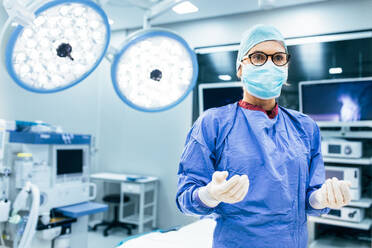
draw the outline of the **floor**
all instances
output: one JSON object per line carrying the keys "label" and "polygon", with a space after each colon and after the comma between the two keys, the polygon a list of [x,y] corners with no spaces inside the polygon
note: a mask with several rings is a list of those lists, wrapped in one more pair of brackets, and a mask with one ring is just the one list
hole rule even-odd
{"label": "floor", "polygon": [[125,230],[115,230],[111,231],[109,236],[108,237],[104,237],[101,229],[94,232],[89,232],[88,235],[88,247],[91,248],[111,248],[115,247],[124,239],[128,236]]}

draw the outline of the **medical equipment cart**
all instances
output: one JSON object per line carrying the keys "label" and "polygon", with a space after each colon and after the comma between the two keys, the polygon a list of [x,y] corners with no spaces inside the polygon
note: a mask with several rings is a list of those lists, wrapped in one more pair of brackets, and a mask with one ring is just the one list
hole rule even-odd
{"label": "medical equipment cart", "polygon": [[[151,222],[152,224],[152,228],[156,228],[157,210],[158,182],[158,178],[152,177],[133,175],[113,173],[104,172],[102,173],[96,173],[91,175],[90,178],[93,180],[97,180],[105,182],[114,183],[120,184],[120,194],[119,217],[120,222],[131,224],[134,224],[138,226],[138,233],[144,233],[144,224]],[[139,197],[138,201],[135,202],[135,210],[134,214],[126,216],[124,202],[124,194],[131,194],[138,195]],[[152,201],[146,203],[146,194],[152,193]],[[152,211],[147,211],[145,210],[150,209],[151,207]],[[151,212],[151,214],[147,213]]]}
{"label": "medical equipment cart", "polygon": [[[353,166],[359,166],[363,172],[362,187],[363,194],[359,200],[352,200],[346,207],[363,210],[367,213],[361,221],[349,221],[342,219],[332,219],[325,216],[316,217],[312,216],[308,216],[309,242],[309,248],[338,247],[356,247],[360,248],[372,246],[371,234],[372,220],[371,212],[372,202],[372,198],[370,184],[370,178],[372,174],[372,125],[370,122],[368,125],[346,124],[342,126],[338,132],[335,124],[332,129],[325,125],[320,127],[322,138],[333,138],[350,139],[363,142],[365,147],[363,157],[359,158],[330,157],[324,156],[323,158],[325,165],[330,166],[348,167]],[[329,230],[328,235],[322,235],[323,230]],[[329,235],[331,230],[334,235]]]}

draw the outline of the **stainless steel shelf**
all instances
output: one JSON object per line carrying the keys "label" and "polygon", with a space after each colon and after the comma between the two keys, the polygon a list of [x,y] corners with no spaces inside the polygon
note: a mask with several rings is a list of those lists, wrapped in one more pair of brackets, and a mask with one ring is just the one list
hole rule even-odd
{"label": "stainless steel shelf", "polygon": [[321,133],[322,137],[341,138],[349,138],[368,139],[372,139],[372,132],[370,131],[366,131],[350,132],[330,131],[321,131]]}
{"label": "stainless steel shelf", "polygon": [[155,206],[155,203],[148,203],[150,204],[146,204],[145,203],[144,208],[147,208]]}
{"label": "stainless steel shelf", "polygon": [[337,237],[321,237],[321,238],[314,240],[309,246],[309,248],[338,248],[342,247],[353,248],[370,248],[371,246],[369,245],[372,245],[367,243],[369,242],[364,242],[356,240],[352,240],[344,239]]}
{"label": "stainless steel shelf", "polygon": [[334,163],[347,164],[364,165],[372,165],[372,158],[345,158],[327,157],[323,157],[323,161],[326,163]]}
{"label": "stainless steel shelf", "polygon": [[372,224],[372,219],[367,218],[362,221],[363,222],[357,223],[352,222],[337,220],[329,219],[321,217],[309,216],[308,219],[310,221],[317,223],[332,225],[346,227],[356,229],[364,230],[368,230],[371,228]]}
{"label": "stainless steel shelf", "polygon": [[[133,214],[135,215],[131,215],[123,218],[119,221],[126,223],[139,225],[137,224],[139,224],[139,215],[137,214]],[[148,215],[144,215],[144,219],[143,223],[146,223],[153,220],[153,216]]]}
{"label": "stainless steel shelf", "polygon": [[347,206],[357,207],[364,208],[369,208],[372,204],[372,198],[361,198],[360,200],[356,201],[351,201]]}

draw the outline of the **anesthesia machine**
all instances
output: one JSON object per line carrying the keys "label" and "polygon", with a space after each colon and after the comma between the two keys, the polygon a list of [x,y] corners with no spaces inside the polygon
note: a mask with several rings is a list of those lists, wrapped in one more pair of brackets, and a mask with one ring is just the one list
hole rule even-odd
{"label": "anesthesia machine", "polygon": [[1,247],[38,248],[56,247],[60,248],[77,247],[87,247],[87,239],[82,238],[88,232],[88,215],[107,210],[107,206],[89,201],[94,199],[96,194],[96,185],[89,182],[91,135],[83,135],[56,133],[41,124],[15,121],[17,122],[5,122],[0,132],[0,190],[0,223]]}

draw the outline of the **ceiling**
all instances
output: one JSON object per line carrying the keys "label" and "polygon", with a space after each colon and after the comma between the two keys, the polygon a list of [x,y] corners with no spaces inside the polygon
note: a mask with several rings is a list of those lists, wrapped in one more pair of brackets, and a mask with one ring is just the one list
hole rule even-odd
{"label": "ceiling", "polygon": [[[200,9],[195,13],[180,15],[170,10],[166,12],[152,21],[152,24],[161,24],[185,21],[235,14],[262,10],[259,6],[258,2],[263,0],[260,0],[189,0]],[[108,15],[114,22],[112,26],[112,30],[124,29],[140,27],[143,23],[143,17],[145,10],[130,3],[133,2],[144,7],[150,7],[163,0],[95,0],[102,5]],[[315,2],[326,1],[328,0],[264,0],[267,2],[274,2],[275,8],[279,8],[296,5],[312,3]]]}

